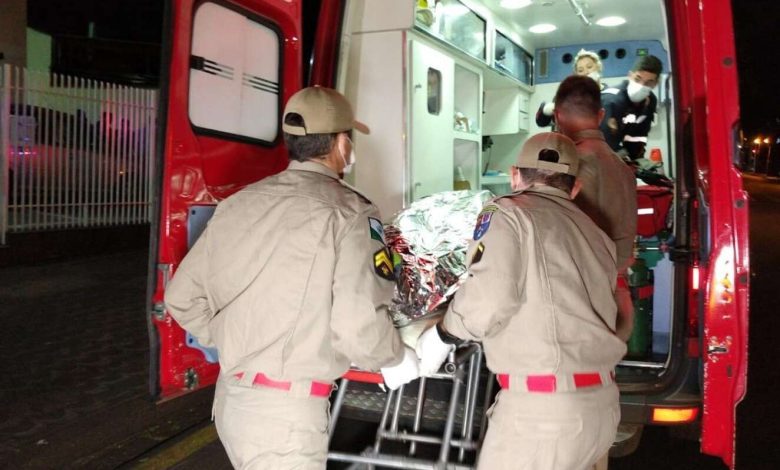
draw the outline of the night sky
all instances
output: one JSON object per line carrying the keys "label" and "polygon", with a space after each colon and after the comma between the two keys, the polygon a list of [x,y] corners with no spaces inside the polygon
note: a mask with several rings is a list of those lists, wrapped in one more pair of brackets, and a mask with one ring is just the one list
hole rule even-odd
{"label": "night sky", "polygon": [[[777,28],[777,22],[780,18],[780,0],[732,0],[739,74],[742,124],[747,134],[764,133],[780,133],[780,62],[778,58],[780,47],[780,34]],[[161,20],[163,0],[28,0],[28,25],[53,34],[65,34],[86,36],[89,22],[95,22],[95,35],[102,38],[159,43],[161,36]]]}
{"label": "night sky", "polygon": [[732,5],[734,18],[739,78],[742,125],[748,135],[758,132],[776,132],[780,131],[780,80],[780,64],[779,60],[780,42],[780,34],[778,30],[778,20],[780,20],[780,0],[733,0]]}

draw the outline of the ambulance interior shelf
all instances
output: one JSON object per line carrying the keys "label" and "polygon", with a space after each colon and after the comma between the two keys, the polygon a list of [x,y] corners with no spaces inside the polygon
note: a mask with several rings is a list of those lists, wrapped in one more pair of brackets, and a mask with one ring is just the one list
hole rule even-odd
{"label": "ambulance interior shelf", "polygon": [[480,74],[458,63],[454,63],[454,105],[453,130],[461,133],[472,134],[479,138],[481,135],[481,125],[480,121],[481,111],[481,99],[482,87]]}

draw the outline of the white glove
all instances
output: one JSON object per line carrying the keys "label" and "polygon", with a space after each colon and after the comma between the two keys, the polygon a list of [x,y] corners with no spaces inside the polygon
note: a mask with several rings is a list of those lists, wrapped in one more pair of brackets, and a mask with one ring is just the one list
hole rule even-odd
{"label": "white glove", "polygon": [[404,347],[404,355],[402,360],[398,365],[386,367],[380,369],[384,379],[385,384],[392,390],[394,390],[405,384],[410,382],[420,376],[418,363],[419,359],[413,350],[408,347]]}
{"label": "white glove", "polygon": [[542,111],[544,115],[548,116],[552,116],[554,111],[554,102],[547,102],[543,107]]}
{"label": "white glove", "polygon": [[456,347],[452,344],[448,344],[443,342],[435,325],[422,333],[417,342],[416,347],[417,354],[420,358],[420,375],[425,376],[429,376],[437,372],[448,356]]}

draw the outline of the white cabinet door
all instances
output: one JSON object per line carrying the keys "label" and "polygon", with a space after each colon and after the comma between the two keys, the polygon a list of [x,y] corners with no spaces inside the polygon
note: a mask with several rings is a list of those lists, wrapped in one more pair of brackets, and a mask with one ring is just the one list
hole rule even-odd
{"label": "white cabinet door", "polygon": [[454,114],[453,101],[454,63],[451,58],[422,43],[411,40],[410,126],[411,152],[410,156],[411,178],[412,183],[411,196],[413,200],[435,193],[453,189],[453,130]]}
{"label": "white cabinet door", "polygon": [[483,122],[483,134],[488,135],[516,134],[520,125],[520,119],[522,111],[520,91],[516,88],[508,88],[504,89],[485,90],[484,95],[484,104],[485,112]]}

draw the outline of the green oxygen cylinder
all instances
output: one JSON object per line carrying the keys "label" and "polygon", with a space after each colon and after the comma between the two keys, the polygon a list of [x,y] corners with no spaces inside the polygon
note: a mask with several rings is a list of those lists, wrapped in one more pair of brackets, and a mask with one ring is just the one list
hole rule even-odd
{"label": "green oxygen cylinder", "polygon": [[634,317],[632,334],[627,343],[627,357],[634,359],[645,359],[650,355],[652,348],[652,323],[653,289],[652,271],[648,269],[646,261],[638,257],[629,269],[629,285],[634,308]]}

